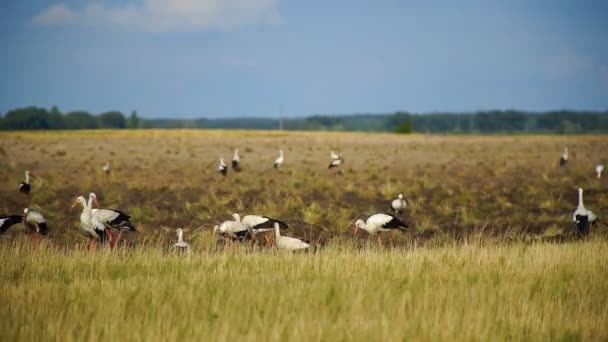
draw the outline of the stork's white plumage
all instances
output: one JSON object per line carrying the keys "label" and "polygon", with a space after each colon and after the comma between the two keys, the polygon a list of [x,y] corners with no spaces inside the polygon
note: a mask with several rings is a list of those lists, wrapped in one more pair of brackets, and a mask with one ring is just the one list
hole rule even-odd
{"label": "stork's white plumage", "polygon": [[379,231],[401,230],[405,231],[407,227],[407,224],[403,222],[398,218],[389,214],[379,213],[370,216],[366,221],[360,219],[356,221],[355,226],[356,226],[355,233],[356,234],[360,228],[366,231],[370,234],[374,234]]}
{"label": "stork's white plumage", "polygon": [[582,235],[587,235],[589,232],[589,224],[596,222],[597,217],[592,211],[588,209],[584,206],[583,197],[583,189],[579,187],[578,191],[579,197],[578,206],[573,215],[573,222],[575,222],[578,230]]}
{"label": "stork's white plumage", "polygon": [[29,195],[30,191],[31,191],[30,178],[30,172],[31,171],[27,170],[25,172],[25,177],[23,182],[19,184],[19,191],[24,194]]}
{"label": "stork's white plumage", "polygon": [[178,240],[173,246],[175,249],[184,251],[189,252],[190,250],[190,245],[186,242],[183,239],[183,229],[179,227],[176,231]]}
{"label": "stork's white plumage", "polygon": [[241,222],[239,213],[233,213],[232,216],[234,219],[234,221],[227,220],[218,225],[214,226],[214,232],[226,235],[232,238],[237,239],[243,239],[247,236],[248,228]]}
{"label": "stork's white plumage", "polygon": [[[91,209],[92,217],[100,223],[107,227],[109,227],[123,231],[136,231],[135,227],[130,221],[130,216],[123,212],[116,209]],[[88,194],[94,200],[92,201],[97,202],[96,195],[93,193]],[[97,203],[98,207],[100,205]]]}
{"label": "stork's white plumage", "polygon": [[391,208],[394,212],[399,213],[401,213],[406,209],[407,205],[406,200],[405,202],[403,194],[399,194],[397,199],[394,199],[391,203]]}
{"label": "stork's white plumage", "polygon": [[38,212],[32,210],[26,207],[24,210],[23,222],[26,228],[30,232],[36,232],[41,235],[45,235],[48,233],[48,229],[45,218]]}
{"label": "stork's white plumage", "polygon": [[224,161],[223,158],[220,158],[220,161],[218,169],[220,173],[224,176],[228,175],[227,174],[227,170],[228,170],[227,166]]}
{"label": "stork's white plumage", "polygon": [[240,167],[240,158],[239,154],[238,149],[235,149],[232,161],[232,167],[235,172],[239,172],[241,170]]}
{"label": "stork's white plumage", "polygon": [[331,151],[330,154],[330,156],[332,160],[336,159],[340,159],[340,155],[335,152],[336,151]]}
{"label": "stork's white plumage", "polygon": [[564,147],[564,150],[562,155],[560,159],[560,166],[564,166],[567,163],[568,159],[568,151],[567,147]]}
{"label": "stork's white plumage", "polygon": [[598,180],[600,177],[601,179],[601,175],[605,168],[604,165],[601,164],[596,166],[596,172]]}
{"label": "stork's white plumage", "polygon": [[276,246],[283,250],[294,251],[311,248],[310,244],[306,242],[296,238],[284,236],[281,235],[280,230],[280,226],[278,222],[274,222],[275,238]]}
{"label": "stork's white plumage", "polygon": [[12,225],[22,222],[24,216],[20,215],[0,215],[0,235],[7,231]]}
{"label": "stork's white plumage", "polygon": [[[250,231],[252,235],[256,235],[260,233],[268,232],[274,229],[274,223],[278,223],[281,230],[282,229],[286,229],[288,228],[287,224],[281,221],[272,218],[267,216],[251,215],[247,215],[242,218],[241,223]],[[264,235],[264,239],[269,242],[268,236]]]}
{"label": "stork's white plumage", "polygon": [[274,168],[278,168],[281,167],[284,162],[284,158],[283,151],[281,150],[279,150],[279,157],[275,160],[274,164]]}
{"label": "stork's white plumage", "polygon": [[110,162],[108,161],[102,168],[103,172],[107,175],[109,174],[111,169]]}
{"label": "stork's white plumage", "polygon": [[336,159],[332,159],[328,167],[328,169],[338,168],[338,167],[342,165],[343,161],[343,159],[342,158],[338,158]]}

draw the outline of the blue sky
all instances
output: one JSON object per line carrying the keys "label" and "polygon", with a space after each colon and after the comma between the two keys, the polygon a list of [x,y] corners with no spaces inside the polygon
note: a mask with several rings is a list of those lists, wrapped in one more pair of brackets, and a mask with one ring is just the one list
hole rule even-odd
{"label": "blue sky", "polygon": [[400,1],[171,0],[72,1],[68,0],[0,0],[0,112],[25,105],[56,106],[65,111],[81,109],[97,112],[113,109],[128,112],[134,108],[144,117],[223,117],[276,115],[280,104],[284,104],[286,116],[300,116],[318,113],[328,114],[405,111],[419,112],[517,108],[526,110],[573,109],[608,110],[608,1],[519,0],[505,1]]}

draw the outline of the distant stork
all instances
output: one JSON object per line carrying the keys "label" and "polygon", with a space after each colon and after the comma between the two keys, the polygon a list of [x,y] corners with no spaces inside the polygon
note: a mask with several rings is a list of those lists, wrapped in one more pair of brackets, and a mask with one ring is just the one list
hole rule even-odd
{"label": "distant stork", "polygon": [[30,208],[25,208],[24,210],[23,223],[29,233],[35,232],[41,235],[45,235],[48,233],[48,229],[45,218],[38,212],[28,209]]}
{"label": "distant stork", "polygon": [[179,227],[176,231],[178,240],[173,246],[174,249],[179,251],[186,252],[190,252],[190,245],[186,242],[183,239],[183,229]]}
{"label": "distant stork", "polygon": [[27,170],[25,172],[25,178],[23,182],[19,184],[19,191],[24,194],[29,195],[30,191],[31,191],[30,178],[30,172],[31,171]]}
{"label": "distant stork", "polygon": [[333,151],[332,150],[330,154],[331,158],[331,161],[328,167],[328,170],[332,171],[337,172],[339,167],[344,163],[344,159],[338,154]]}
{"label": "distant stork", "polygon": [[407,202],[405,200],[403,196],[403,194],[399,194],[397,199],[394,199],[391,203],[391,208],[393,212],[400,214],[405,210],[407,206]]}
{"label": "distant stork", "polygon": [[564,150],[562,155],[560,159],[560,166],[564,166],[567,163],[568,159],[568,151],[567,147],[564,147]]}
{"label": "distant stork", "polygon": [[228,168],[223,159],[224,158],[220,158],[220,161],[218,169],[222,176],[226,176]]}
{"label": "distant stork", "polygon": [[232,169],[236,172],[237,172],[241,171],[240,164],[240,158],[239,154],[238,149],[235,149],[232,161]]}
{"label": "distant stork", "polygon": [[274,164],[274,168],[277,169],[283,165],[284,159],[283,150],[279,150],[279,157],[275,160]]}
{"label": "distant stork", "polygon": [[[267,216],[247,215],[242,218],[241,222],[254,236],[260,233],[264,233],[274,230],[274,224],[278,222],[280,229],[287,229],[288,225],[282,221],[276,220]],[[270,243],[269,238],[264,234],[264,238],[268,244]]]}
{"label": "distant stork", "polygon": [[599,164],[601,165],[597,165],[596,168],[597,178],[600,179],[601,177],[602,172],[603,172],[605,167],[603,166],[605,165]]}
{"label": "distant stork", "polygon": [[280,232],[280,224],[277,222],[274,223],[275,237],[275,241],[278,248],[290,251],[294,251],[311,248],[311,246],[308,242],[295,238],[286,236],[282,236]]}
{"label": "distant stork", "polygon": [[20,215],[0,215],[0,235],[7,231],[8,228],[15,224],[22,222],[24,216]]}
{"label": "distant stork", "polygon": [[110,162],[108,161],[104,166],[103,164],[102,170],[106,175],[110,175],[109,174],[111,170]]}
{"label": "distant stork", "polygon": [[219,225],[214,226],[214,232],[229,236],[233,239],[243,241],[247,236],[249,232],[247,227],[241,222],[240,215],[237,213],[233,213],[232,216],[235,220],[233,221],[228,220],[223,222]]}
{"label": "distant stork", "polygon": [[[360,228],[361,229],[365,230],[371,235],[372,235],[379,231],[384,231],[382,232],[397,230],[405,231],[408,226],[398,218],[392,215],[388,214],[379,213],[372,215],[365,221],[360,219],[356,221],[355,226],[355,236]],[[380,241],[380,236],[378,236],[378,240]]]}
{"label": "distant stork", "polygon": [[573,220],[576,224],[577,232],[584,236],[589,235],[589,225],[593,223],[597,220],[597,216],[590,210],[585,207],[583,201],[583,189],[579,187],[578,191],[579,197],[578,206],[573,215]]}

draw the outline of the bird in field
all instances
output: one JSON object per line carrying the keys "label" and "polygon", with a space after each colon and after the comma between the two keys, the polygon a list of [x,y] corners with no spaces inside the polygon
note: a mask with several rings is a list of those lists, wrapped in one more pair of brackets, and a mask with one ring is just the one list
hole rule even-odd
{"label": "bird in field", "polygon": [[95,218],[92,213],[92,205],[94,201],[99,206],[95,197],[94,198],[90,193],[88,203],[83,196],[78,196],[72,205],[70,211],[78,204],[82,204],[83,210],[80,216],[80,222],[79,231],[85,238],[89,239],[88,249],[90,249],[99,241],[103,243],[108,241],[110,237],[109,229]]}
{"label": "bird in field", "polygon": [[110,175],[109,174],[111,170],[111,166],[109,160],[105,165],[103,165],[102,170],[106,175]]}
{"label": "bird in field", "polygon": [[567,147],[564,147],[564,150],[560,159],[560,166],[564,166],[567,163],[568,159],[568,151]]}
{"label": "bird in field", "polygon": [[584,206],[583,197],[583,189],[579,187],[578,192],[579,198],[578,205],[573,215],[573,221],[576,225],[577,232],[583,236],[585,236],[589,234],[590,229],[589,225],[597,221],[597,217],[592,211],[588,209]]}
{"label": "bird in field", "polygon": [[29,195],[30,191],[31,193],[30,176],[30,172],[31,171],[27,170],[25,172],[25,178],[23,182],[19,184],[19,191],[24,194]]}
{"label": "bird in field", "polygon": [[274,168],[277,169],[283,165],[284,159],[283,150],[279,150],[279,157],[275,160],[274,164]]}
{"label": "bird in field", "polygon": [[23,223],[26,228],[27,232],[32,233],[37,233],[40,235],[47,235],[48,231],[48,227],[45,219],[42,214],[28,208],[24,209]]}
{"label": "bird in field", "polygon": [[601,175],[605,168],[604,165],[601,164],[596,166],[596,170],[597,178],[600,179],[601,177]]}
{"label": "bird in field", "polygon": [[24,216],[20,215],[0,215],[0,235],[1,235],[5,232],[13,225],[22,222]]}
{"label": "bird in field", "polygon": [[268,236],[263,233],[265,233],[274,230],[274,224],[278,222],[280,229],[287,229],[288,225],[285,223],[267,216],[251,215],[247,215],[242,218],[241,222],[250,232],[252,236],[262,233],[267,243],[270,243]]}
{"label": "bird in field", "polygon": [[[92,209],[91,211],[93,219],[108,228],[106,231],[110,240],[111,247],[114,248],[121,238],[123,232],[128,231],[136,232],[135,226],[130,221],[130,216],[120,210],[114,209]],[[89,195],[98,206],[97,197],[94,193],[90,193]],[[114,234],[111,229],[119,230],[118,236],[114,236]]]}
{"label": "bird in field", "polygon": [[227,174],[228,168],[223,159],[224,158],[220,158],[220,161],[218,169],[222,176],[226,176]]}
{"label": "bird in field", "polygon": [[188,252],[190,251],[190,245],[186,242],[184,241],[183,236],[183,229],[179,227],[176,231],[178,240],[173,246],[173,248],[179,251]]}
{"label": "bird in field", "polygon": [[[361,218],[355,222],[355,236],[360,228],[366,231],[371,235],[375,234],[377,232],[386,232],[390,231],[397,230],[405,231],[408,226],[397,217],[389,214],[379,213],[369,216],[365,222]],[[378,240],[380,241],[380,236],[378,236]]]}
{"label": "bird in field", "polygon": [[305,241],[295,238],[286,236],[282,236],[280,232],[280,226],[279,222],[274,222],[275,240],[277,247],[284,250],[293,251],[301,250],[310,248],[311,246],[309,242]]}
{"label": "bird in field", "polygon": [[235,240],[239,240],[242,241],[246,238],[249,233],[248,229],[241,221],[239,213],[233,213],[232,216],[234,220],[233,221],[229,220],[223,222],[219,225],[214,226],[214,232],[217,233],[228,236]]}
{"label": "bird in field", "polygon": [[240,158],[239,154],[238,149],[235,149],[232,161],[232,168],[235,172],[239,172],[241,171],[240,164]]}
{"label": "bird in field", "polygon": [[403,194],[399,194],[397,199],[394,199],[391,203],[391,208],[393,212],[400,214],[406,209],[407,205],[407,203],[404,198]]}
{"label": "bird in field", "polygon": [[332,171],[337,172],[339,167],[344,163],[344,159],[338,154],[333,151],[331,151],[330,156],[331,156],[331,160],[329,165],[328,166],[328,170]]}

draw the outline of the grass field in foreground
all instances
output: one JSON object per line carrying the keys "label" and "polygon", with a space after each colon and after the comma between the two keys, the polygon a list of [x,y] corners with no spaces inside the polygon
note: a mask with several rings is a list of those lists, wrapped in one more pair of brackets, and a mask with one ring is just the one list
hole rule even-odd
{"label": "grass field in foreground", "polygon": [[336,241],[314,254],[288,254],[266,249],[255,251],[243,246],[229,246],[220,253],[211,250],[194,252],[189,256],[174,255],[161,248],[139,247],[114,253],[102,250],[93,252],[47,248],[30,249],[28,242],[18,241],[0,245],[0,341],[160,340],[167,341],[187,340],[228,341],[238,339],[267,341],[392,340],[500,340],[509,339],[606,340],[608,336],[608,242],[595,240],[558,244],[506,244],[474,243],[434,248],[377,249],[372,243],[361,249],[345,241]]}

